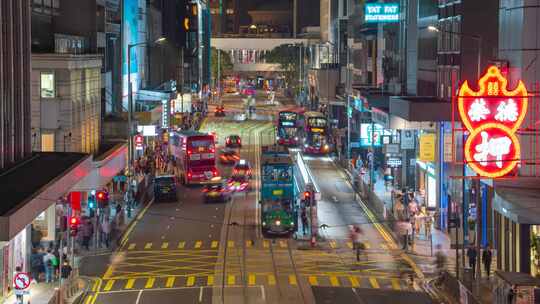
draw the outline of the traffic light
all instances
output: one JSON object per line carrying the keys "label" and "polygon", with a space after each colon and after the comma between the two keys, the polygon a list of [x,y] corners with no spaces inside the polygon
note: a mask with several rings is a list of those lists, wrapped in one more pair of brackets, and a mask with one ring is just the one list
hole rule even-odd
{"label": "traffic light", "polygon": [[104,191],[96,191],[96,201],[99,207],[101,207],[106,206],[109,202],[109,196],[108,192]]}
{"label": "traffic light", "polygon": [[312,193],[309,191],[305,191],[303,194],[303,202],[306,207],[312,206],[311,205]]}
{"label": "traffic light", "polygon": [[69,221],[70,231],[71,236],[76,236],[78,232],[78,228],[80,223],[80,219],[78,217],[74,216],[72,216]]}

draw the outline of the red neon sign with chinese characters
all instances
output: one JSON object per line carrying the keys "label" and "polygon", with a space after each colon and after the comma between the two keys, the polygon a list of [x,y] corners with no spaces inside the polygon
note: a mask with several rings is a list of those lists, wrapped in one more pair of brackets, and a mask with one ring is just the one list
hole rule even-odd
{"label": "red neon sign with chinese characters", "polygon": [[501,75],[500,70],[494,66],[490,66],[486,73],[478,82],[479,91],[473,91],[465,80],[460,88],[458,98],[458,108],[460,117],[469,134],[465,143],[464,151],[466,163],[480,176],[488,178],[495,178],[505,176],[514,170],[520,161],[521,152],[519,139],[515,134],[525,118],[528,102],[528,94],[522,80],[513,91],[507,91],[507,79]]}

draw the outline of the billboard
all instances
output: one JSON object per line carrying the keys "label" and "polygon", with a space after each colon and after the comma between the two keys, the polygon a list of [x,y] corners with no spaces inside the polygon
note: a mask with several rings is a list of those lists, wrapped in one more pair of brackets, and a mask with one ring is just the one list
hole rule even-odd
{"label": "billboard", "polygon": [[[122,25],[123,29],[122,48],[122,102],[124,109],[128,109],[128,61],[127,63],[129,45],[133,45],[139,43],[147,41],[146,32],[146,21],[144,17],[146,14],[146,2],[138,0],[124,0]],[[141,75],[144,73],[145,55],[145,46],[140,46],[132,47],[130,57],[130,61],[129,65],[131,75],[132,91],[135,92],[138,90],[141,79]]]}
{"label": "billboard", "polygon": [[386,23],[399,22],[399,3],[365,3],[365,23]]}

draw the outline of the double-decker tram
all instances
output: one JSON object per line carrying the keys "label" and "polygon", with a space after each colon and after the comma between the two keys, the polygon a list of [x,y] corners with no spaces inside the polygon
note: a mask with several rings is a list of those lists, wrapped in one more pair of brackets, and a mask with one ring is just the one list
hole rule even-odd
{"label": "double-decker tram", "polygon": [[180,131],[178,132],[172,132],[169,141],[169,145],[170,153],[175,159],[179,177],[182,184],[190,185],[191,184],[206,184],[220,182],[221,178],[216,166],[216,159],[215,140],[213,135],[194,131]]}
{"label": "double-decker tram", "polygon": [[294,163],[286,148],[282,146],[262,146],[261,165],[261,181],[260,194],[261,222],[263,234],[282,235],[289,235],[293,233],[297,230],[297,216],[296,191],[294,175]]}
{"label": "double-decker tram", "polygon": [[305,112],[304,115],[303,142],[303,146],[302,149],[304,153],[313,154],[325,154],[330,152],[331,148],[328,138],[328,121],[324,114],[319,112]]}

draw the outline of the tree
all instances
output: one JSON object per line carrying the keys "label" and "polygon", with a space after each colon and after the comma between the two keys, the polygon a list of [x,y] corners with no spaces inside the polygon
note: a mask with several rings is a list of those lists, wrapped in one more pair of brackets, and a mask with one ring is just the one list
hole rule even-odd
{"label": "tree", "polygon": [[212,78],[217,80],[218,76],[218,51],[220,56],[219,57],[220,76],[222,79],[225,71],[230,71],[234,68],[233,67],[232,61],[229,53],[222,50],[219,50],[213,47],[211,49],[211,72]]}
{"label": "tree", "polygon": [[265,59],[267,63],[273,63],[280,64],[280,68],[284,71],[285,77],[287,84],[291,86],[294,86],[298,83],[294,80],[298,80],[299,68],[299,56],[301,44],[283,44],[276,47],[269,52],[265,54]]}

